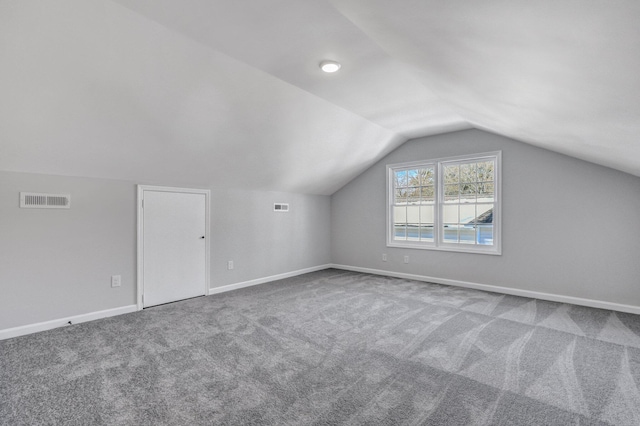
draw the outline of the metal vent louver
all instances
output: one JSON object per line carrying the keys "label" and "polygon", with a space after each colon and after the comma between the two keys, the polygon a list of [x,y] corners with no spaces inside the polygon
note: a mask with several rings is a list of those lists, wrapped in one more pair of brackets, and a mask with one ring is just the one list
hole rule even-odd
{"label": "metal vent louver", "polygon": [[20,208],[47,208],[51,209],[70,208],[70,194],[50,194],[40,193],[20,192]]}
{"label": "metal vent louver", "polygon": [[283,212],[288,212],[289,210],[289,204],[285,203],[275,203],[274,206],[274,211]]}

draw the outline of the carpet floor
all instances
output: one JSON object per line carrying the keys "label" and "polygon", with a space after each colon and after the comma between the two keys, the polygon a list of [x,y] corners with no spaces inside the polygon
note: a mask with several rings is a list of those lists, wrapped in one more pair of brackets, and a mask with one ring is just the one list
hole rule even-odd
{"label": "carpet floor", "polygon": [[241,290],[164,305],[139,312],[0,341],[0,424],[6,425],[388,425],[640,425],[640,316],[440,285],[330,269]]}

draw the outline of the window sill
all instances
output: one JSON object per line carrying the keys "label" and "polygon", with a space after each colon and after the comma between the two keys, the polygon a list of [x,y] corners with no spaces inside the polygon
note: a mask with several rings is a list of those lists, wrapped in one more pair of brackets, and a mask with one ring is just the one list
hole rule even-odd
{"label": "window sill", "polygon": [[482,249],[467,247],[437,246],[430,246],[418,244],[404,243],[387,243],[386,247],[409,249],[430,250],[439,251],[454,252],[475,254],[479,254],[501,256],[501,250],[497,248],[491,247],[493,248]]}

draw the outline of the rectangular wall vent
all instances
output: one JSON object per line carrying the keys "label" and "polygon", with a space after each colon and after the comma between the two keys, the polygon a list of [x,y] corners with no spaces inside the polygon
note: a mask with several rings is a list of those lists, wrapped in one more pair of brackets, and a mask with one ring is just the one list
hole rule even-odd
{"label": "rectangular wall vent", "polygon": [[288,212],[289,210],[289,204],[285,203],[275,203],[274,206],[274,211],[283,212]]}
{"label": "rectangular wall vent", "polygon": [[70,194],[50,194],[40,193],[20,192],[20,207],[23,208],[57,208],[55,209],[63,208],[70,209]]}

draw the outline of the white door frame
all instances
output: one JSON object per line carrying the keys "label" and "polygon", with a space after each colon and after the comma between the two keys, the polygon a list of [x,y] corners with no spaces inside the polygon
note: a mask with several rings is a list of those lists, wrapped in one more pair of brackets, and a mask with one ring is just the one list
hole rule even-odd
{"label": "white door frame", "polygon": [[208,295],[210,286],[210,190],[145,185],[137,185],[137,310],[143,310],[144,274],[144,241],[143,234],[144,226],[143,199],[144,191],[149,190],[163,192],[182,193],[205,194],[205,200],[205,284],[204,295]]}

